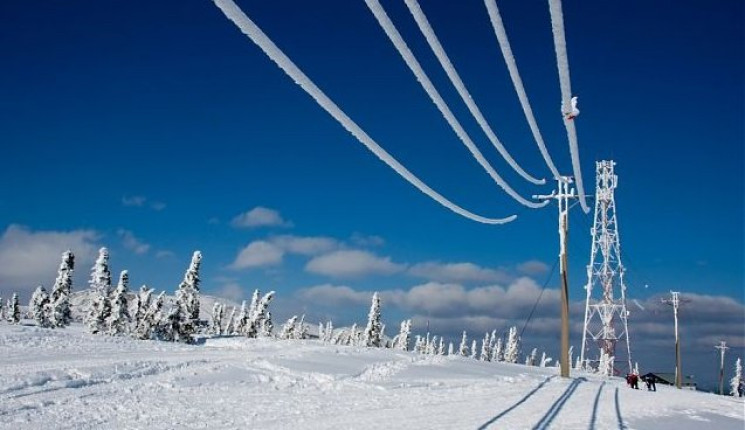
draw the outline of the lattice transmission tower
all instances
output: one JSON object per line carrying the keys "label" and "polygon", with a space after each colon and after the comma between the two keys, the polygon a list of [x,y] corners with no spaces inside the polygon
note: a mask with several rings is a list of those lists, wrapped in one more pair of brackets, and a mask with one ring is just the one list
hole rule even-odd
{"label": "lattice transmission tower", "polygon": [[[615,161],[598,161],[596,165],[596,191],[594,225],[591,230],[592,240],[590,263],[587,267],[588,280],[585,287],[587,296],[580,360],[582,367],[589,369],[597,366],[609,376],[614,374],[615,363],[624,363],[628,372],[632,372],[632,361],[627,320],[628,314],[626,306],[626,286],[624,282],[624,267],[622,262],[614,193],[618,181],[614,171]],[[623,350],[625,361],[620,360],[616,347],[618,342],[626,342]],[[589,347],[593,344],[598,347],[597,358],[589,359]]]}

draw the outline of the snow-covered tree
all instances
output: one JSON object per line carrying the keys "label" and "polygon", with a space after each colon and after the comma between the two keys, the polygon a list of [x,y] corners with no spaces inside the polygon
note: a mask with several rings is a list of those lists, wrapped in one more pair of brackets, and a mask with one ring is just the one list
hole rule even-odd
{"label": "snow-covered tree", "polygon": [[69,249],[62,254],[62,259],[54,285],[49,299],[50,305],[50,313],[49,318],[52,324],[57,327],[63,327],[69,325],[72,320],[70,305],[70,297],[72,290],[72,275],[74,268],[74,255]]}
{"label": "snow-covered tree", "polygon": [[490,336],[488,332],[485,335],[484,339],[482,341],[482,346],[480,355],[479,359],[482,361],[490,361],[491,357],[490,344]]}
{"label": "snow-covered tree", "polygon": [[272,326],[271,314],[268,309],[271,301],[276,291],[271,291],[263,296],[258,302],[255,309],[251,312],[249,322],[245,332],[247,337],[254,338],[263,330],[268,330],[268,334],[271,334]]}
{"label": "snow-covered tree", "polygon": [[18,294],[14,292],[12,298],[8,302],[7,311],[6,309],[8,321],[14,324],[20,324],[21,315]]}
{"label": "snow-covered tree", "polygon": [[[267,311],[265,317],[255,323],[259,325],[258,336],[265,337],[271,337],[273,331],[274,325],[273,325],[271,312]],[[307,328],[304,336],[307,337]]]}
{"label": "snow-covered tree", "polygon": [[608,355],[605,351],[601,351],[600,359],[599,361],[597,373],[604,376],[608,376],[612,375],[613,367],[613,362],[614,358]]}
{"label": "snow-covered tree", "polygon": [[415,353],[423,354],[426,350],[426,343],[425,339],[421,336],[420,335],[416,335],[415,339],[414,350]]}
{"label": "snow-covered tree", "polygon": [[229,317],[228,318],[226,326],[223,333],[227,335],[237,334],[236,333],[235,328],[236,312],[236,308],[237,307],[233,306]]}
{"label": "snow-covered tree", "polygon": [[33,294],[29,306],[33,315],[33,317],[39,327],[53,327],[52,323],[49,318],[49,296],[43,286],[39,286]]}
{"label": "snow-covered tree", "polygon": [[743,382],[742,366],[741,359],[738,357],[735,364],[735,371],[734,375],[730,381],[730,394],[733,396],[738,396],[738,390],[739,384]]}
{"label": "snow-covered tree", "polygon": [[134,336],[140,339],[147,340],[155,338],[155,333],[162,317],[162,310],[164,302],[164,298],[165,292],[161,292],[154,300],[152,300],[150,305],[136,324],[134,331]]}
{"label": "snow-covered tree", "polygon": [[514,325],[509,331],[508,338],[504,353],[504,361],[510,363],[517,363],[519,352],[519,337],[517,333],[517,329]]}
{"label": "snow-covered tree", "polygon": [[132,325],[136,328],[150,307],[151,303],[153,290],[148,288],[146,285],[142,285],[138,293],[134,297],[134,303],[131,309],[130,313],[132,316]]}
{"label": "snow-covered tree", "polygon": [[545,352],[545,350],[542,354],[540,363],[540,367],[547,367],[552,360],[552,358],[547,356]]}
{"label": "snow-covered tree", "polygon": [[324,341],[327,342],[331,342],[333,335],[333,330],[334,330],[332,321],[330,319],[326,324]]}
{"label": "snow-covered tree", "polygon": [[381,331],[382,327],[379,292],[374,292],[368,317],[368,321],[364,333],[364,337],[363,339],[365,346],[372,347],[381,347]]}
{"label": "snow-covered tree", "polygon": [[215,302],[213,305],[211,321],[210,326],[210,333],[218,335],[222,333],[223,306],[220,302]]}
{"label": "snow-covered tree", "polygon": [[125,333],[128,329],[131,322],[128,300],[129,288],[129,279],[127,270],[123,270],[120,275],[119,281],[111,299],[111,314],[107,320],[108,334],[115,335]]}
{"label": "snow-covered tree", "polygon": [[533,348],[530,355],[527,357],[526,361],[526,365],[531,366],[535,366],[536,364],[537,352],[537,348]]}
{"label": "snow-covered tree", "polygon": [[440,337],[439,342],[437,353],[439,355],[444,355],[445,353],[444,342],[443,337]]}
{"label": "snow-covered tree", "polygon": [[111,313],[111,305],[109,299],[109,295],[111,291],[111,274],[109,268],[109,254],[107,248],[102,247],[92,268],[89,283],[90,288],[93,292],[93,297],[90,301],[86,317],[86,323],[91,333],[98,333],[105,330],[105,324]]}
{"label": "snow-covered tree", "polygon": [[496,341],[495,345],[492,351],[492,361],[495,362],[500,362],[504,360],[503,353],[503,344],[502,339],[500,336]]}
{"label": "snow-covered tree", "polygon": [[470,353],[470,358],[475,359],[477,359],[477,352],[478,354],[477,347],[477,343],[476,339],[473,339],[471,344]]}
{"label": "snow-covered tree", "polygon": [[245,300],[242,303],[240,312],[236,318],[235,323],[234,331],[239,334],[246,334],[246,329],[249,323],[249,308]]}
{"label": "snow-covered tree", "polygon": [[404,351],[408,351],[409,347],[411,332],[411,319],[401,321],[399,334],[394,339],[394,343],[393,347]]}
{"label": "snow-covered tree", "polygon": [[293,315],[282,327],[279,338],[285,340],[294,338],[294,334],[298,317],[297,315]]}
{"label": "snow-covered tree", "polygon": [[91,276],[89,282],[89,287],[95,291],[101,291],[108,296],[111,288],[111,275],[109,267],[109,253],[106,247],[99,248],[98,256],[91,270]]}
{"label": "snow-covered tree", "polygon": [[308,338],[308,328],[305,322],[305,315],[303,314],[299,321],[298,320],[294,330],[293,335],[294,339],[302,340]]}
{"label": "snow-covered tree", "polygon": [[459,348],[459,354],[464,357],[467,357],[469,354],[467,335],[466,331],[463,331],[462,336],[461,342]]}
{"label": "snow-covered tree", "polygon": [[177,339],[182,342],[191,343],[199,325],[199,309],[200,305],[199,292],[199,283],[200,285],[199,271],[202,257],[200,251],[194,251],[189,267],[186,272],[183,280],[180,284],[176,292],[176,306],[180,309],[174,314],[168,316],[178,319],[177,330]]}
{"label": "snow-covered tree", "polygon": [[575,370],[582,370],[581,364],[582,365],[581,361],[581,357],[579,356],[577,356],[574,367]]}

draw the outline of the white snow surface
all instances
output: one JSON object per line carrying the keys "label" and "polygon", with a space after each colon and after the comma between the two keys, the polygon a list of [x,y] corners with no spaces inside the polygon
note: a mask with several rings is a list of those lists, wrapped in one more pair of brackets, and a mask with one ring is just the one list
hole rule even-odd
{"label": "white snow surface", "polygon": [[42,329],[35,326],[0,324],[0,428],[15,429],[59,428],[92,429],[112,428],[147,429],[199,428],[304,429],[617,429],[742,429],[745,425],[743,400],[658,386],[658,391],[632,390],[619,378],[605,380],[593,375],[578,374],[566,380],[556,376],[557,369],[478,361],[462,357],[426,356],[397,350],[332,346],[315,340],[248,339],[241,337],[210,338],[188,345],[89,334],[77,323],[66,329]]}

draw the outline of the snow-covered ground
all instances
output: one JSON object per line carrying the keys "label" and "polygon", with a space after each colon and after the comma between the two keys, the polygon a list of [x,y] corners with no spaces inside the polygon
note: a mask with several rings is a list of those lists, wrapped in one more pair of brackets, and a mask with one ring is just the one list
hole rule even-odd
{"label": "snow-covered ground", "polygon": [[556,377],[557,369],[484,362],[458,357],[423,356],[393,350],[330,346],[314,340],[288,341],[234,337],[207,339],[196,346],[87,334],[78,323],[66,329],[54,330],[0,323],[0,428],[18,429],[57,428],[95,429],[114,428],[170,429],[177,428],[322,429],[619,429],[745,429],[744,400],[658,386],[658,392],[628,389],[621,379],[604,380],[590,375],[575,375],[571,380]]}

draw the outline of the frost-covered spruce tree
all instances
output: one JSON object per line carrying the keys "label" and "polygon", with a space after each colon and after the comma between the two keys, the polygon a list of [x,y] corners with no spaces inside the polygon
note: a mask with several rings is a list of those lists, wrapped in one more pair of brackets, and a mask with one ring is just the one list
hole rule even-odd
{"label": "frost-covered spruce tree", "polygon": [[142,285],[139,291],[134,298],[134,303],[131,309],[132,320],[132,324],[135,328],[137,327],[147,311],[149,310],[151,303],[153,290],[148,288],[146,285]]}
{"label": "frost-covered spruce tree", "polygon": [[111,335],[126,333],[129,328],[131,321],[129,310],[128,298],[129,290],[129,279],[127,270],[123,270],[120,274],[119,281],[111,299],[111,314],[107,321],[108,330],[107,333]]}
{"label": "frost-covered spruce tree", "polygon": [[581,363],[581,357],[578,356],[576,359],[574,367],[575,370],[582,370]]}
{"label": "frost-covered spruce tree", "polygon": [[236,308],[234,305],[228,318],[226,326],[224,330],[223,334],[227,335],[231,335],[236,334],[235,327],[236,312]]}
{"label": "frost-covered spruce tree", "polygon": [[526,365],[531,366],[535,366],[536,364],[537,352],[537,348],[533,348],[531,352],[526,361]]}
{"label": "frost-covered spruce tree", "polygon": [[262,327],[268,328],[270,335],[272,326],[271,317],[268,309],[271,301],[276,291],[270,291],[259,300],[255,310],[250,316],[249,322],[246,331],[247,337],[253,338],[257,337]]}
{"label": "frost-covered spruce tree", "polygon": [[468,357],[469,353],[467,335],[466,331],[463,331],[461,342],[459,348],[459,354],[464,357]]}
{"label": "frost-covered spruce tree", "polygon": [[542,354],[540,365],[540,367],[547,367],[552,360],[552,358],[547,356],[545,352],[545,350]]}
{"label": "frost-covered spruce tree", "polygon": [[63,327],[69,325],[72,320],[70,305],[70,297],[72,290],[72,275],[74,268],[74,255],[69,249],[62,254],[62,260],[58,272],[50,297],[50,313],[49,318],[54,326],[59,327]]}
{"label": "frost-covered spruce tree", "polygon": [[91,270],[91,274],[89,284],[93,296],[90,300],[85,320],[90,332],[95,334],[105,330],[105,322],[110,317],[111,307],[109,297],[111,290],[111,274],[109,268],[109,254],[107,248],[103,247],[99,249],[98,256]]}
{"label": "frost-covered spruce tree", "polygon": [[448,356],[453,356],[454,354],[454,344],[451,342],[449,342],[448,349]]}
{"label": "frost-covered spruce tree", "polygon": [[248,325],[249,321],[249,308],[245,300],[242,303],[240,312],[236,318],[235,322],[234,331],[239,334],[246,334],[246,329]]}
{"label": "frost-covered spruce tree", "polygon": [[39,286],[33,294],[29,305],[34,319],[39,327],[53,327],[52,323],[49,319],[49,296],[43,286]]}
{"label": "frost-covered spruce tree", "polygon": [[14,292],[11,299],[9,300],[8,305],[7,313],[9,322],[16,324],[20,324],[21,315],[18,294]]}
{"label": "frost-covered spruce tree", "polygon": [[482,361],[490,361],[491,357],[491,352],[489,347],[490,343],[490,336],[488,332],[485,335],[484,339],[482,341],[482,346],[479,359]]}
{"label": "frost-covered spruce tree", "polygon": [[474,338],[472,341],[470,352],[470,358],[475,359],[477,359],[477,353],[478,355],[477,346],[477,342]]}
{"label": "frost-covered spruce tree", "polygon": [[330,320],[328,321],[327,321],[325,330],[324,335],[325,333],[324,341],[328,343],[329,341],[330,343],[333,337],[333,330],[334,330],[332,321]]}
{"label": "frost-covered spruce tree", "polygon": [[296,326],[294,332],[293,331],[294,338],[300,340],[308,338],[308,328],[305,322],[305,316],[304,313],[298,322]]}
{"label": "frost-covered spruce tree", "polygon": [[282,327],[280,334],[280,339],[286,340],[294,338],[294,332],[296,328],[296,324],[298,319],[298,315],[293,315]]}
{"label": "frost-covered spruce tree", "polygon": [[445,355],[444,341],[442,336],[441,338],[440,336],[438,350],[438,355]]}
{"label": "frost-covered spruce tree", "polygon": [[733,376],[730,381],[730,394],[733,396],[738,396],[738,389],[739,385],[743,380],[742,368],[741,359],[738,357],[735,364],[735,372]]}
{"label": "frost-covered spruce tree", "polygon": [[381,347],[381,332],[382,328],[380,304],[379,292],[374,292],[370,309],[368,316],[368,320],[366,328],[365,328],[363,341],[366,347]]}
{"label": "frost-covered spruce tree", "polygon": [[404,351],[408,351],[411,333],[411,319],[408,319],[401,322],[399,334],[396,338],[394,343],[394,347]]}
{"label": "frost-covered spruce tree", "polygon": [[519,351],[519,337],[517,333],[517,329],[514,325],[509,331],[508,338],[504,353],[504,361],[510,363],[517,363]]}
{"label": "frost-covered spruce tree", "polygon": [[260,324],[260,329],[259,327],[258,335],[262,337],[271,337],[273,330],[273,325],[271,312],[266,311],[266,317],[261,320],[258,324]]}
{"label": "frost-covered spruce tree", "polygon": [[[5,304],[5,301],[4,303],[1,296],[0,299],[0,319],[7,319]],[[8,300],[8,306],[10,302]]]}
{"label": "frost-covered spruce tree", "polygon": [[597,373],[604,376],[610,376],[612,373],[612,369],[613,357],[609,356],[605,351],[601,351],[601,353],[598,366]]}
{"label": "frost-covered spruce tree", "polygon": [[502,338],[501,337],[497,338],[496,343],[492,351],[492,361],[495,362],[500,362],[504,360],[503,349],[503,345]]}
{"label": "frost-covered spruce tree", "polygon": [[247,313],[247,320],[252,317],[257,312],[261,297],[261,293],[259,289],[255,289],[252,295],[252,298],[249,306],[246,311]]}
{"label": "frost-covered spruce tree", "polygon": [[421,336],[416,334],[415,339],[414,352],[421,354],[423,354],[426,350],[426,343],[425,339]]}
{"label": "frost-covered spruce tree", "polygon": [[213,334],[218,335],[222,333],[223,306],[223,305],[216,301],[213,305],[211,322],[210,327],[210,333]]}
{"label": "frost-covered spruce tree", "polygon": [[154,338],[156,329],[159,325],[161,318],[165,292],[161,292],[153,301],[137,323],[136,327],[134,331],[134,336],[139,339],[149,340]]}
{"label": "frost-covered spruce tree", "polygon": [[183,280],[180,284],[176,292],[176,305],[179,309],[176,315],[168,315],[178,319],[178,323],[175,327],[177,332],[175,337],[181,342],[191,343],[199,325],[199,308],[200,304],[199,293],[199,283],[200,285],[199,271],[202,257],[200,251],[194,251],[189,267],[186,272]]}

